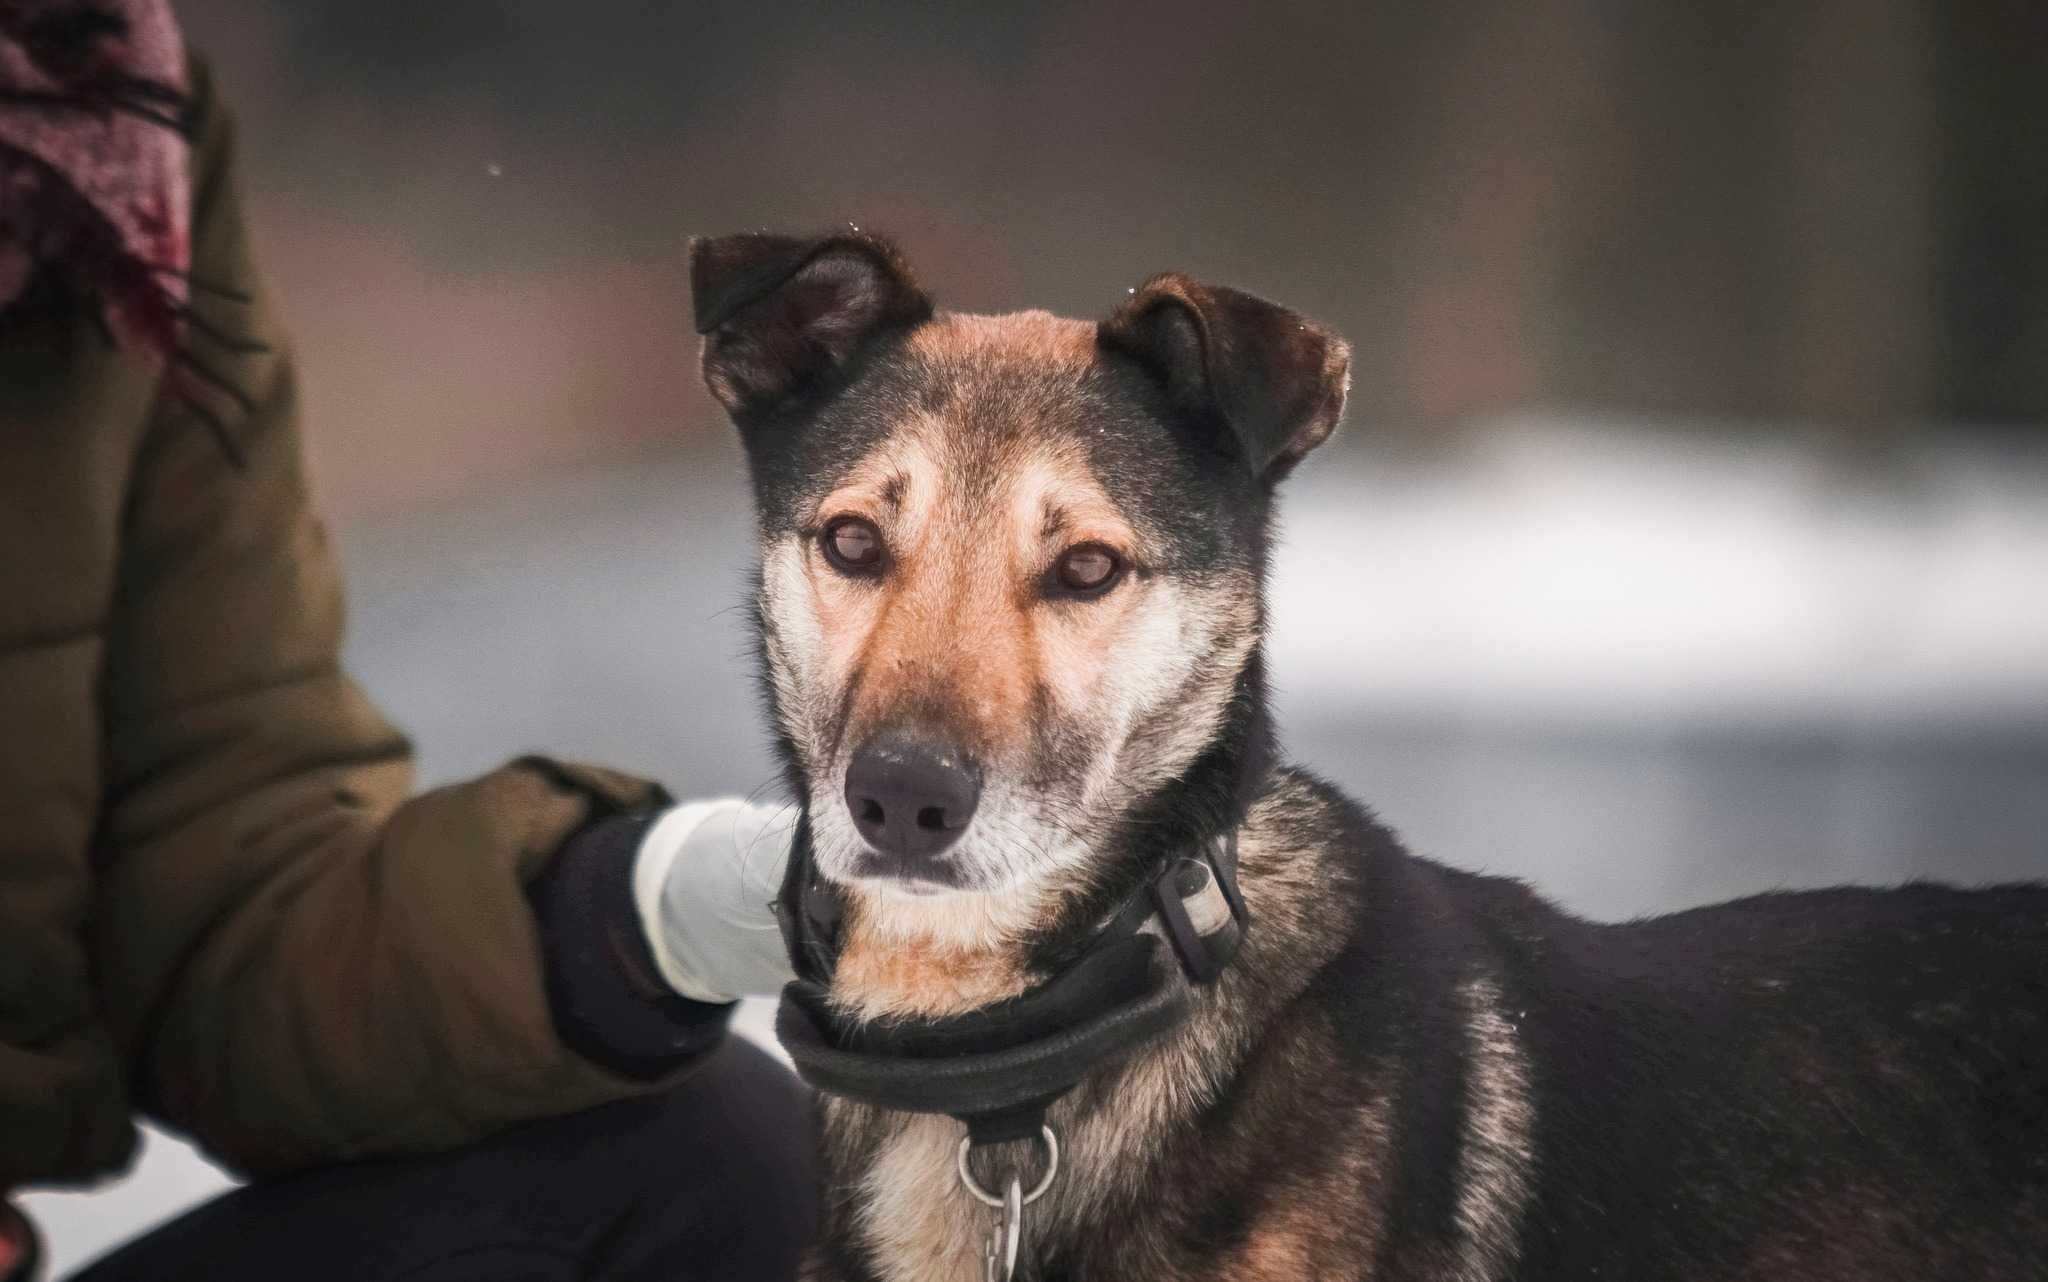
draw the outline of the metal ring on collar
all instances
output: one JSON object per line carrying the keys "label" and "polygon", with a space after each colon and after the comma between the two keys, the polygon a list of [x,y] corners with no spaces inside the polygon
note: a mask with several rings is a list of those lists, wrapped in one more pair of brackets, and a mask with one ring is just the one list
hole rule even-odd
{"label": "metal ring on collar", "polygon": [[[981,1203],[994,1208],[1003,1208],[1005,1198],[990,1194],[980,1186],[968,1168],[968,1156],[972,1146],[972,1136],[963,1136],[957,1151],[956,1162],[959,1178],[964,1188]],[[1038,1184],[1022,1196],[1022,1205],[1029,1205],[1041,1198],[1049,1189],[1059,1169],[1060,1151],[1056,1135],[1050,1126],[1041,1126],[1040,1134],[1047,1151],[1048,1162],[1046,1171]]]}

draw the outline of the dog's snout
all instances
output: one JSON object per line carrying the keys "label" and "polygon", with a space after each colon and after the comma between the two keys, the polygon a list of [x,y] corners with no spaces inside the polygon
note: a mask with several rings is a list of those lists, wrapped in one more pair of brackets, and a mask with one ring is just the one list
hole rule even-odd
{"label": "dog's snout", "polygon": [[979,770],[961,754],[902,737],[883,737],[857,750],[847,770],[845,797],[852,820],[868,844],[885,859],[885,872],[909,876],[926,875],[931,861],[953,843],[970,822],[978,805],[981,788]]}

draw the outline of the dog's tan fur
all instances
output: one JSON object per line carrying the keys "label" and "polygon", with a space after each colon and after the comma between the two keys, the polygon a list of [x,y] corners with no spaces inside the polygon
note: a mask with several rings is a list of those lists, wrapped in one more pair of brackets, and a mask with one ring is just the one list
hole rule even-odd
{"label": "dog's tan fur", "polygon": [[1209,1272],[1193,1272],[1182,1276],[1214,1278],[1224,1282],[1300,1282],[1309,1279],[1344,1276],[1358,1260],[1372,1258],[1378,1248],[1381,1218],[1373,1191],[1392,1152],[1392,1139],[1385,1100],[1379,1098],[1347,1118],[1332,1119],[1347,1130],[1346,1140],[1330,1164],[1271,1187],[1242,1247]]}
{"label": "dog's tan fur", "polygon": [[916,911],[895,906],[877,896],[865,896],[851,909],[834,985],[834,999],[868,1019],[888,1017],[938,1017],[956,1014],[1015,996],[1029,987],[1029,977],[1012,949],[968,949],[916,929]]}

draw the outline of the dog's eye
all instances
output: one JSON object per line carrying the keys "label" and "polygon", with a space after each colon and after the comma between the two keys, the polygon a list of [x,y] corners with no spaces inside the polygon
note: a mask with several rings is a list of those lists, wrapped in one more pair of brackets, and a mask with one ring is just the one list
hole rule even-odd
{"label": "dog's eye", "polygon": [[1123,561],[1114,551],[1100,544],[1082,544],[1067,550],[1060,558],[1055,568],[1055,579],[1060,587],[1071,594],[1094,595],[1107,590],[1119,577],[1123,569]]}
{"label": "dog's eye", "polygon": [[841,517],[828,524],[822,533],[821,544],[826,560],[841,572],[852,574],[874,573],[883,559],[883,546],[880,533],[872,523],[858,517]]}

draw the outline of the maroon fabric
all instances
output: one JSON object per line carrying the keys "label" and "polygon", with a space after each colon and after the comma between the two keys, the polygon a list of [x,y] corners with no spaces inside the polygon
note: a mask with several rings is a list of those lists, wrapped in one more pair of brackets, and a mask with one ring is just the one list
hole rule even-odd
{"label": "maroon fabric", "polygon": [[17,298],[41,266],[55,266],[99,306],[115,340],[169,361],[182,343],[190,255],[188,146],[181,117],[186,91],[183,43],[167,0],[0,0],[0,312]]}
{"label": "maroon fabric", "polygon": [[40,1259],[39,1245],[31,1225],[4,1197],[0,1197],[0,1282],[27,1282],[36,1275]]}

